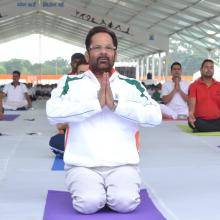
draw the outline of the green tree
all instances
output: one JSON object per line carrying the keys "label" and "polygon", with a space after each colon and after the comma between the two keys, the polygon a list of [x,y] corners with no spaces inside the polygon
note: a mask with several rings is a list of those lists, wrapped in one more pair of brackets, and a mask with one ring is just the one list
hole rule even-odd
{"label": "green tree", "polygon": [[37,75],[41,73],[42,65],[43,64],[37,63],[36,63],[32,65],[30,69],[30,73],[34,74],[38,74]]}
{"label": "green tree", "polygon": [[68,61],[62,58],[59,57],[54,60],[46,61],[42,64],[42,73],[45,74],[47,73],[52,74],[64,74],[68,73],[65,71],[69,69],[69,66]]}
{"label": "green tree", "polygon": [[41,64],[39,63],[31,64],[30,61],[26,60],[18,59],[12,59],[8,61],[2,62],[1,64],[5,69],[1,71],[5,71],[5,73],[11,73],[15,70],[19,70],[22,74],[67,74],[70,70],[71,69],[69,64],[68,61],[60,57],[57,58],[53,60],[47,61]]}
{"label": "green tree", "polygon": [[0,64],[0,74],[6,74],[7,72],[5,67],[3,66],[5,65]]}
{"label": "green tree", "polygon": [[11,60],[4,62],[3,61],[4,66],[6,69],[7,73],[11,73],[15,70],[19,70],[22,74],[26,74],[29,73],[30,69],[32,65],[30,62],[31,61],[19,59],[11,59]]}
{"label": "green tree", "polygon": [[207,51],[204,51],[200,50],[192,45],[185,42],[175,40],[175,41],[171,39],[170,42],[170,49],[169,51],[170,55],[169,66],[174,62],[176,61],[182,64],[183,73],[186,75],[191,75],[200,69],[200,66],[202,62],[206,57],[207,59]]}

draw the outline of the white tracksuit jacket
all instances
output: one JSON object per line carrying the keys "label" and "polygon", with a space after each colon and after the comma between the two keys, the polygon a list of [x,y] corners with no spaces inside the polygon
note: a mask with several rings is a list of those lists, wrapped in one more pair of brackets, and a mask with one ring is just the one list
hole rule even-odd
{"label": "white tracksuit jacket", "polygon": [[118,100],[118,105],[114,112],[110,111],[106,105],[102,110],[98,98],[98,93],[100,89],[100,83],[92,72],[89,70],[82,74],[74,76],[68,76],[65,84],[63,88],[58,88],[53,91],[50,100],[48,100],[46,107],[47,116],[51,124],[62,123],[69,123],[69,129],[66,134],[66,147],[64,157],[64,164],[89,167],[108,166],[118,166],[128,164],[138,164],[139,160],[139,155],[137,150],[135,137],[138,131],[138,126],[154,126],[161,123],[162,117],[159,105],[149,95],[142,84],[137,80],[126,77],[114,72],[110,78],[110,84],[114,99]]}

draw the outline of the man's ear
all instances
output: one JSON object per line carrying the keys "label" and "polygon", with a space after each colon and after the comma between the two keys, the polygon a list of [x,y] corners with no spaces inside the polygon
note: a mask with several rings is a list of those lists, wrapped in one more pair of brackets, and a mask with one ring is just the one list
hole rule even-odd
{"label": "man's ear", "polygon": [[84,55],[87,63],[88,61],[89,63],[89,55],[87,50]]}
{"label": "man's ear", "polygon": [[117,60],[117,51],[115,51],[115,63]]}

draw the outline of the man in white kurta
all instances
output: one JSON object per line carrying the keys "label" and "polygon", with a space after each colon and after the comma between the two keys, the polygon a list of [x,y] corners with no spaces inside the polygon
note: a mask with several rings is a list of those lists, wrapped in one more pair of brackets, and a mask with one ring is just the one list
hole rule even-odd
{"label": "man in white kurta", "polygon": [[20,76],[20,72],[18,71],[13,71],[12,76],[12,82],[13,83],[7,84],[4,86],[3,91],[0,98],[0,110],[2,113],[3,115],[3,109],[13,110],[26,109],[32,107],[31,102],[26,85],[23,85],[25,84],[19,82]]}
{"label": "man in white kurta", "polygon": [[181,79],[181,74],[182,68],[180,63],[176,62],[171,65],[171,70],[172,80],[169,80],[165,82],[162,86],[161,96],[164,103],[160,105],[162,113],[164,117],[170,117],[174,119],[176,119],[179,117],[187,117],[188,115],[188,107],[187,103],[188,99],[188,94],[189,82]]}
{"label": "man in white kurta", "polygon": [[140,203],[140,179],[138,167],[139,159],[138,149],[139,141],[139,125],[151,127],[160,124],[162,117],[159,105],[149,96],[144,87],[139,81],[121,75],[112,68],[116,57],[117,39],[113,32],[104,27],[94,27],[88,34],[86,40],[86,46],[89,57],[90,70],[80,75],[72,76],[67,77],[64,88],[57,88],[48,102],[46,108],[49,121],[53,124],[60,123],[68,123],[69,127],[66,133],[66,147],[64,155],[65,168],[66,172],[66,181],[68,189],[71,192],[73,208],[82,213],[89,214],[97,211],[107,205],[113,210],[120,212],[129,212],[134,210]]}

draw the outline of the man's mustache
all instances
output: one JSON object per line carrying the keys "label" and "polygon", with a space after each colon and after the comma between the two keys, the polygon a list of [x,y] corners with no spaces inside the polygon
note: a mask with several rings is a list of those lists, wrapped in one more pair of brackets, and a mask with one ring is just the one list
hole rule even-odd
{"label": "man's mustache", "polygon": [[100,60],[104,59],[108,61],[109,61],[109,58],[107,57],[101,56],[103,57],[98,57],[97,59],[98,63]]}

